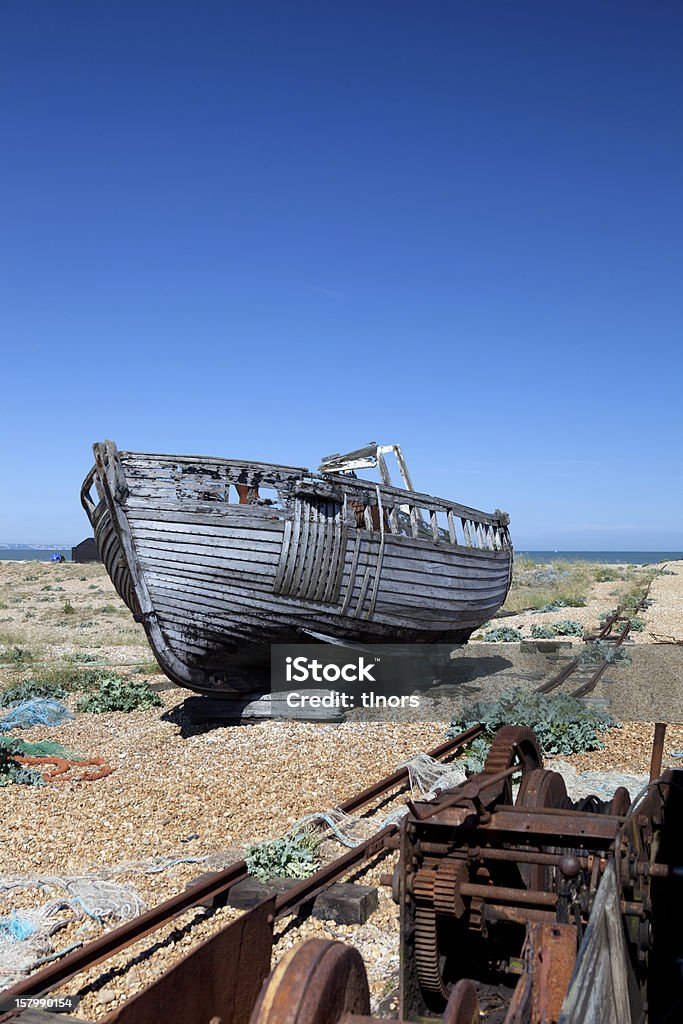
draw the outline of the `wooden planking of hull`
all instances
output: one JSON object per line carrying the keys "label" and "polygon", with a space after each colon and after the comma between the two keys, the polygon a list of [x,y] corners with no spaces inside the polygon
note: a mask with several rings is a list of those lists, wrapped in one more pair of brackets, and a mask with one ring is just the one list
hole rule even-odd
{"label": "wooden planking of hull", "polygon": [[[99,552],[119,595],[144,627],[159,665],[172,680],[190,689],[239,698],[258,695],[273,643],[302,643],[315,634],[353,643],[462,643],[502,605],[511,581],[512,550],[505,513],[488,514],[413,490],[399,450],[395,448],[406,488],[391,486],[382,454],[389,448],[362,449],[343,460],[334,456],[317,474],[301,468],[235,460],[120,452],[112,441],[94,444],[95,464],[83,484],[80,498],[93,527]],[[348,467],[380,465],[381,485],[348,474]]]}

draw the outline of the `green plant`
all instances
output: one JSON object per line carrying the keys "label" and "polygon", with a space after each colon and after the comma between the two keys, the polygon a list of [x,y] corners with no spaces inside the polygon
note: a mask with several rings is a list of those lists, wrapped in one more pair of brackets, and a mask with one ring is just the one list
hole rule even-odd
{"label": "green plant", "polygon": [[558,597],[556,603],[558,607],[586,607],[587,599],[583,594],[563,593]]}
{"label": "green plant", "polygon": [[292,833],[281,838],[248,845],[245,856],[248,873],[260,881],[265,882],[277,877],[301,879],[308,877],[316,871],[319,865],[318,853],[320,840],[312,831],[306,830]]}
{"label": "green plant", "polygon": [[596,640],[586,646],[579,657],[579,661],[581,665],[599,664],[604,661],[610,664],[620,665],[618,664],[628,665],[632,663],[631,657],[626,649],[621,646],[616,646],[609,644],[602,640]]}
{"label": "green plant", "polygon": [[481,770],[490,743],[498,728],[507,724],[528,726],[533,729],[545,753],[568,755],[575,752],[598,749],[604,746],[599,734],[619,725],[607,712],[584,705],[580,700],[564,694],[542,694],[520,687],[515,687],[503,692],[498,699],[476,702],[464,708],[461,715],[452,721],[447,736],[453,736],[479,722],[486,727],[486,734],[471,744],[464,765],[471,772]]}
{"label": "green plant", "polygon": [[153,707],[162,706],[162,701],[145,680],[133,681],[125,680],[112,674],[101,679],[96,688],[90,693],[78,700],[76,707],[77,711],[100,713],[117,711],[128,712],[135,710],[146,710]]}
{"label": "green plant", "polygon": [[596,582],[611,582],[624,579],[624,573],[610,566],[599,566],[595,571],[594,575]]}
{"label": "green plant", "polygon": [[161,674],[161,670],[158,664],[155,660],[150,659],[144,662],[133,671],[137,674],[156,675]]}
{"label": "green plant", "polygon": [[21,683],[13,685],[0,692],[0,707],[7,707],[14,703],[36,698],[50,698],[61,699],[67,695],[67,689],[59,683],[34,679],[26,679]]}
{"label": "green plant", "polygon": [[536,568],[536,562],[529,556],[524,554],[520,554],[514,556],[514,568],[516,572],[532,570]]}
{"label": "green plant", "polygon": [[523,637],[519,630],[511,627],[499,627],[492,630],[488,630],[484,635],[484,642],[490,643],[505,642],[514,642],[521,641]]}
{"label": "green plant", "polygon": [[570,635],[583,636],[583,628],[581,624],[575,620],[571,620],[567,619],[554,623],[552,627],[555,634],[561,636]]}
{"label": "green plant", "polygon": [[67,599],[64,603],[62,610],[64,614],[75,614],[75,609],[69,600]]}
{"label": "green plant", "polygon": [[18,753],[11,744],[4,743],[0,747],[0,787],[12,784],[19,784],[39,786],[44,786],[46,782],[38,769],[18,764],[12,755]]}
{"label": "green plant", "polygon": [[640,632],[644,630],[646,624],[644,619],[637,617],[633,617],[629,619],[630,630],[636,632]]}
{"label": "green plant", "polygon": [[0,661],[17,666],[23,666],[32,661],[33,656],[30,650],[18,646],[14,646],[7,650],[0,655]]}
{"label": "green plant", "polygon": [[555,635],[552,628],[550,626],[533,624],[530,631],[532,639],[552,639]]}

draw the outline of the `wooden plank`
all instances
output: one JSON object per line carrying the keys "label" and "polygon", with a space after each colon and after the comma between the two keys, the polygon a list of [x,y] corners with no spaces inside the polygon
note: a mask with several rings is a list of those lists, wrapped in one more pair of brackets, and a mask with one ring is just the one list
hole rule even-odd
{"label": "wooden plank", "polygon": [[346,615],[352,599],[355,586],[358,562],[362,540],[360,534],[356,532],[355,543],[350,566],[349,577],[341,610],[341,615]]}
{"label": "wooden plank", "polygon": [[622,1024],[631,1020],[628,986],[629,966],[619,901],[619,887],[617,882],[614,861],[610,860],[602,877],[579,952],[571,982],[561,1010],[560,1024]]}
{"label": "wooden plank", "polygon": [[257,575],[268,575],[274,578],[278,562],[276,554],[258,553],[260,557],[256,558],[246,549],[233,549],[223,552],[218,549],[199,545],[186,545],[181,550],[172,545],[165,546],[161,543],[141,540],[136,542],[136,548],[141,558],[159,556],[167,560],[189,565],[193,563],[222,569],[253,573]]}
{"label": "wooden plank", "polygon": [[362,613],[363,607],[370,582],[371,574],[370,568],[366,568],[365,572],[362,578],[360,592],[356,606],[352,614],[355,617],[359,617]]}
{"label": "wooden plank", "polygon": [[221,521],[209,523],[188,521],[182,522],[165,522],[128,516],[133,533],[142,532],[155,535],[164,535],[170,538],[181,538],[185,536],[214,538],[221,543],[246,541],[250,543],[255,541],[280,546],[284,531],[284,521],[271,530],[259,524],[251,525],[244,523],[237,525]]}
{"label": "wooden plank", "polygon": [[300,541],[301,531],[302,504],[301,499],[296,499],[294,506],[294,519],[292,531],[292,538],[289,547],[287,559],[287,565],[281,586],[280,592],[284,594],[288,594],[292,593],[294,575],[296,571],[297,560]]}
{"label": "wooden plank", "polygon": [[281,551],[280,558],[273,587],[274,593],[280,593],[282,590],[282,586],[287,566],[292,533],[292,522],[287,519],[281,546]]}

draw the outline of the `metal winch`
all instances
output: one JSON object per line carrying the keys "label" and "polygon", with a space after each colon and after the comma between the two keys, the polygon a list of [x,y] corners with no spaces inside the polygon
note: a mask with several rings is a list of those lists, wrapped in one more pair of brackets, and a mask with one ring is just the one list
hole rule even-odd
{"label": "metal winch", "polygon": [[[672,923],[673,906],[680,906],[680,830],[683,772],[668,770],[633,802],[623,787],[607,802],[593,796],[572,802],[560,774],[544,769],[539,743],[530,728],[507,726],[496,734],[482,772],[428,801],[411,801],[400,832],[400,858],[393,875],[384,877],[401,909],[399,1020],[410,1022],[442,1020],[447,1024],[585,1024],[664,1024],[674,990],[680,992],[680,942]],[[313,940],[293,951],[275,968],[251,1020],[255,1024],[370,1024],[367,978],[360,954],[342,944]]]}

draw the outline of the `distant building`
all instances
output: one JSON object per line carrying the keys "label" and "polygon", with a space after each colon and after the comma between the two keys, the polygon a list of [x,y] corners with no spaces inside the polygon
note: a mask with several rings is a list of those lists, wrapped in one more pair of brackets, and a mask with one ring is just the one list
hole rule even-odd
{"label": "distant building", "polygon": [[82,563],[101,561],[95,540],[91,537],[84,540],[76,546],[72,548],[72,561]]}

